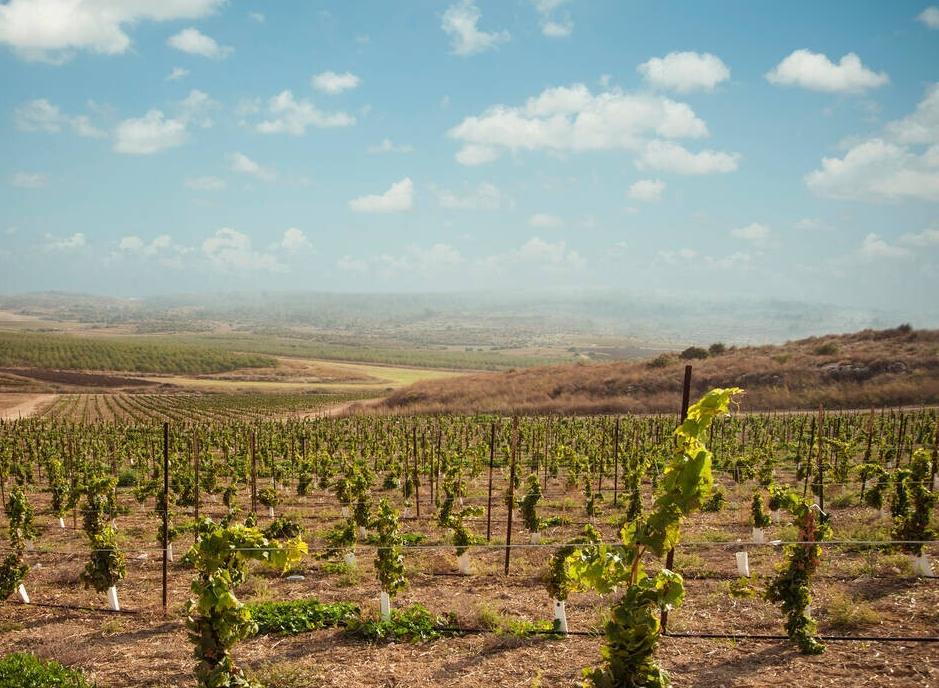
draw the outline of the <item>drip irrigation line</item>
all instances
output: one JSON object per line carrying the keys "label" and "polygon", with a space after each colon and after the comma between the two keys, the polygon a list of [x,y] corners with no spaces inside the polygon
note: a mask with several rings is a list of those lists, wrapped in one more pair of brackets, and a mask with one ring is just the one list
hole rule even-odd
{"label": "drip irrigation line", "polygon": [[[937,545],[939,541],[917,540],[895,541],[833,540],[811,541],[787,541],[775,540],[759,543],[736,540],[734,541],[693,541],[680,543],[681,547],[717,548],[728,547],[738,547],[749,548],[809,545],[825,545],[887,547],[897,545]],[[571,546],[585,549],[598,546],[623,546],[622,541],[584,542],[540,543],[515,543],[508,545],[501,543],[473,543],[460,546],[467,549],[494,549],[503,550],[507,547],[514,549],[555,549]],[[369,549],[408,549],[421,550],[454,549],[455,545],[447,543],[436,543],[388,546],[383,546],[366,542],[356,542],[354,546]],[[110,551],[121,548],[119,546],[93,549],[84,548],[75,552],[67,552],[60,550],[26,550],[24,554],[58,554],[70,556],[89,552]],[[229,551],[261,552],[268,551],[279,551],[282,547],[247,547],[245,548],[233,548]],[[162,552],[165,548],[161,546],[133,547],[127,552],[158,551]],[[308,549],[312,552],[343,549],[348,547],[326,545],[314,547]],[[0,546],[0,551],[15,551],[11,548]]]}
{"label": "drip irrigation line", "polygon": [[[703,632],[663,632],[661,636],[671,638],[729,639],[742,640],[748,639],[759,640],[790,640],[789,636],[780,634],[759,634],[737,633]],[[817,639],[825,641],[856,641],[861,642],[865,641],[886,642],[939,642],[939,636],[857,636],[835,635],[817,635]]]}
{"label": "drip irrigation line", "polygon": [[112,614],[138,615],[140,612],[136,610],[121,609],[117,610],[102,608],[82,606],[35,602],[24,603],[13,600],[1,600],[5,604],[26,607],[35,607],[61,609],[93,612],[97,613]]}

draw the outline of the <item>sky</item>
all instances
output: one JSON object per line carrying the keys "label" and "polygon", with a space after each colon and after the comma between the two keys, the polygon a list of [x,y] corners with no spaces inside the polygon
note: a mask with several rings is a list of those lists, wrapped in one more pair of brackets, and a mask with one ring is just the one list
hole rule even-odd
{"label": "sky", "polygon": [[129,296],[235,289],[361,292],[510,291],[614,289],[709,298],[787,299],[872,307],[903,313],[935,310],[939,265],[939,9],[924,2],[643,2],[620,0],[418,0],[355,2],[226,0],[0,0],[0,293],[60,290]]}

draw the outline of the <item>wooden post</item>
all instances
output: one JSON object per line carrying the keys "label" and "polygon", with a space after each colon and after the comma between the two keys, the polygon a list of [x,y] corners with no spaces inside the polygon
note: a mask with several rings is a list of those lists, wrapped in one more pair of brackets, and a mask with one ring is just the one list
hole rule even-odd
{"label": "wooden post", "polygon": [[164,544],[162,555],[162,607],[165,615],[168,604],[168,571],[169,513],[169,441],[168,422],[164,422],[163,427],[163,507],[161,516],[162,520],[162,540]]}
{"label": "wooden post", "polygon": [[419,467],[417,449],[417,440],[416,427],[414,427],[412,433],[412,441],[414,460],[414,484],[415,496],[416,518],[420,520],[420,492],[419,487],[420,483],[419,476]]}
{"label": "wooden post", "polygon": [[518,419],[516,415],[513,419],[513,429],[511,455],[510,480],[509,482],[507,506],[508,507],[506,541],[504,568],[505,575],[508,575],[509,571],[511,547],[511,541],[514,505],[514,488],[518,442]]}
{"label": "wooden post", "polygon": [[251,435],[250,451],[251,469],[251,509],[253,514],[256,514],[257,508],[257,475],[256,452],[256,432],[252,428]]}
{"label": "wooden post", "polygon": [[[939,461],[939,412],[936,413],[936,424],[931,459],[931,480],[934,480],[937,472]],[[930,490],[932,487],[932,482],[930,485]]]}
{"label": "wooden post", "polygon": [[488,544],[491,539],[491,525],[492,503],[493,479],[494,452],[495,432],[495,423],[491,422],[490,440],[489,449],[489,465],[488,486],[487,509],[487,531],[486,538]]}
{"label": "wooden post", "polygon": [[194,496],[194,516],[198,521],[200,514],[200,451],[198,437],[194,430],[192,441],[194,464],[195,483]]}
{"label": "wooden post", "polygon": [[824,466],[823,459],[824,453],[823,449],[824,445],[824,436],[823,432],[824,412],[820,405],[818,420],[818,430],[819,448],[817,456],[817,469],[818,505],[822,512],[824,512]]}
{"label": "wooden post", "polygon": [[[690,393],[692,374],[692,367],[690,364],[685,366],[683,385],[683,391],[680,415],[680,424],[686,420],[690,401]],[[660,623],[662,635],[667,634],[668,614],[668,609],[662,609],[660,616]],[[670,548],[666,556],[665,568],[671,571],[674,564],[674,548]]]}
{"label": "wooden post", "polygon": [[618,505],[618,458],[619,442],[620,420],[618,416],[615,421],[614,430],[614,446],[613,450],[614,466],[613,504],[614,508]]}

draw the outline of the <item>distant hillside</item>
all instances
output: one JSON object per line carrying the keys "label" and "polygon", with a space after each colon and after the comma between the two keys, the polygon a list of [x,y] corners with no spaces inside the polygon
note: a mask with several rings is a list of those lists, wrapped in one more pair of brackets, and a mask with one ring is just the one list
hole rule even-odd
{"label": "distant hillside", "polygon": [[914,330],[906,325],[890,330],[865,330],[852,334],[808,338],[779,345],[734,348],[717,345],[644,361],[552,366],[423,382],[398,390],[374,408],[389,413],[468,412],[577,413],[632,412],[675,412],[682,384],[684,363],[693,364],[693,388],[695,395],[715,386],[738,386],[745,389],[744,408],[751,409],[839,408],[939,403],[939,330]]}

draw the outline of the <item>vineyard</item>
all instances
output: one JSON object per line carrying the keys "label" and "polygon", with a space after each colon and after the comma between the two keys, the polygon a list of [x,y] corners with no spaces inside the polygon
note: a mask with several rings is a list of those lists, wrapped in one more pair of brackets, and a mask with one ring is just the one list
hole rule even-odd
{"label": "vineyard", "polygon": [[39,417],[0,423],[0,488],[9,526],[0,583],[8,602],[0,607],[0,645],[4,653],[30,651],[80,671],[99,686],[346,685],[389,686],[609,686],[840,685],[939,686],[939,580],[934,576],[939,415],[932,409],[766,414],[735,413],[740,390],[717,388],[675,414],[603,416],[308,416],[310,396],[63,395]]}
{"label": "vineyard", "polygon": [[75,423],[170,421],[189,423],[213,423],[239,420],[312,415],[342,403],[367,399],[370,395],[365,393],[205,394],[143,394],[106,393],[102,394],[63,394],[39,413],[40,417]]}
{"label": "vineyard", "polygon": [[110,338],[98,339],[60,334],[12,332],[0,332],[0,367],[18,367],[69,370],[98,370],[143,373],[216,373],[245,368],[269,367],[275,365],[275,358],[258,354],[246,354],[220,350],[203,344],[183,344]]}

